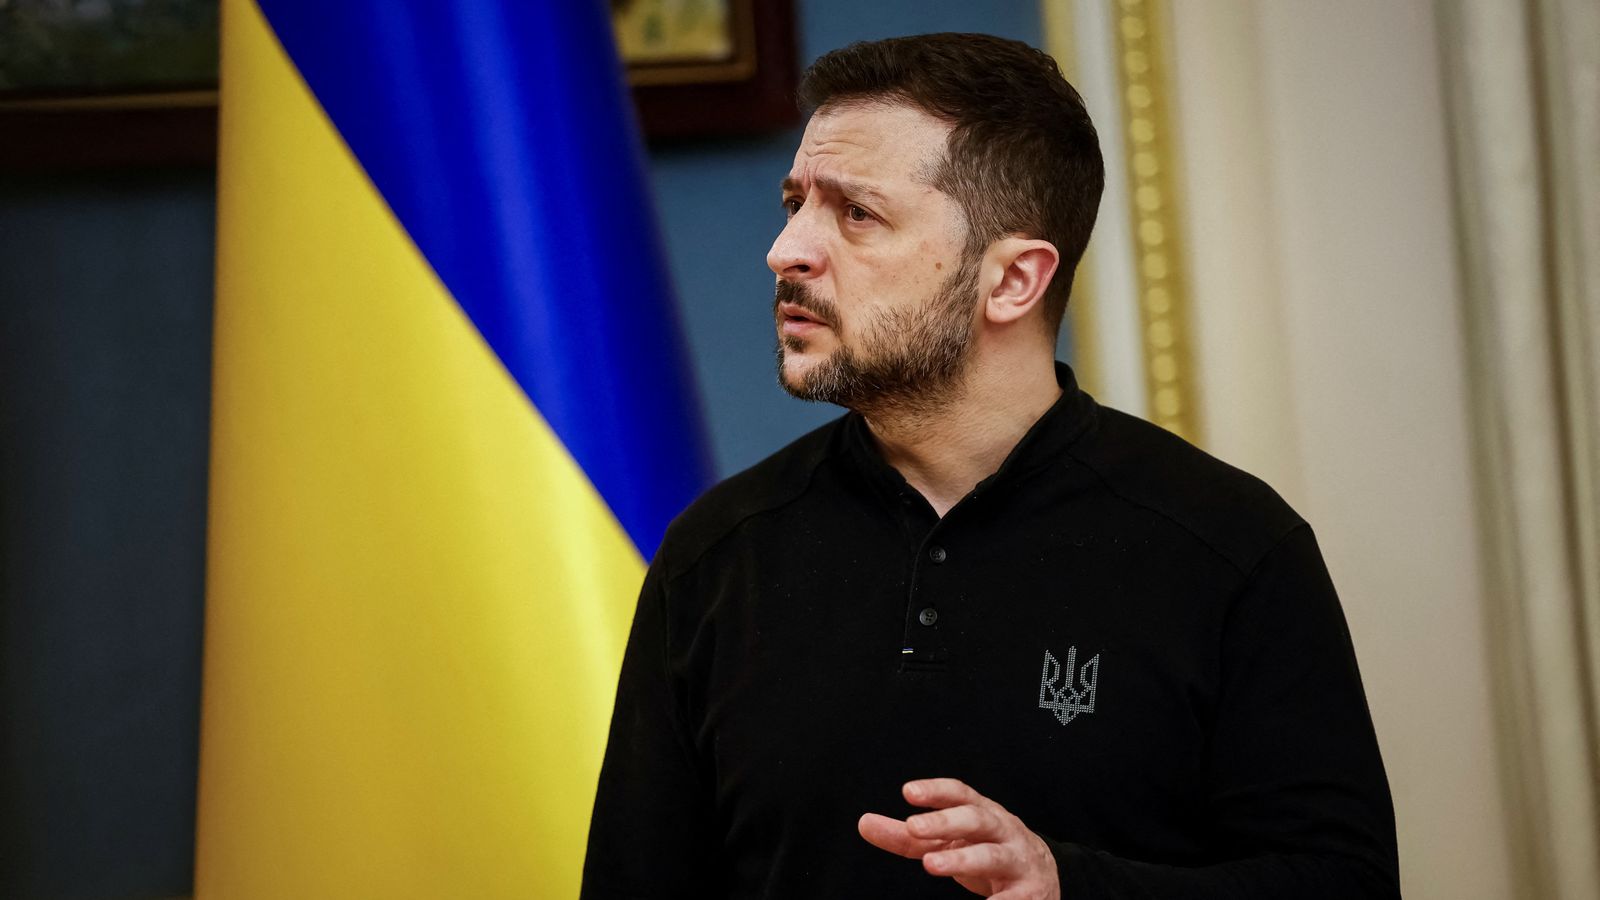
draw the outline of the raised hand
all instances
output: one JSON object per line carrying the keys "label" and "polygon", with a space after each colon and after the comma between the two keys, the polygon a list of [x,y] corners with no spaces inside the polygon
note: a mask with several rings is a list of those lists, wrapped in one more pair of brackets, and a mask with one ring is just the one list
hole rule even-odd
{"label": "raised hand", "polygon": [[903,796],[912,805],[936,810],[910,816],[905,821],[874,813],[864,814],[857,824],[863,839],[882,849],[907,858],[920,858],[926,871],[933,875],[951,877],[973,893],[1002,900],[1059,900],[1060,893],[1056,861],[1045,842],[1005,808],[956,779],[940,778],[911,781],[903,785]]}

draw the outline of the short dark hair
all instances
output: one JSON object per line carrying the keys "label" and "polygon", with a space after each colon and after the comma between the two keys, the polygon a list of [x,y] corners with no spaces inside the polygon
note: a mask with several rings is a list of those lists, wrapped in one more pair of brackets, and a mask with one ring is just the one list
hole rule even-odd
{"label": "short dark hair", "polygon": [[930,177],[932,185],[955,199],[965,212],[968,226],[968,253],[980,252],[995,240],[1014,232],[1051,242],[1062,256],[1059,270],[1044,298],[1046,322],[1058,329],[1068,301],[1073,274],[1089,240],[1104,184],[1104,167],[1096,132],[1079,93],[1066,81],[1052,57],[1022,42],[981,34],[941,33],[855,43],[821,56],[803,74],[798,95],[803,108],[810,111],[877,102],[906,102],[952,124],[944,158]]}

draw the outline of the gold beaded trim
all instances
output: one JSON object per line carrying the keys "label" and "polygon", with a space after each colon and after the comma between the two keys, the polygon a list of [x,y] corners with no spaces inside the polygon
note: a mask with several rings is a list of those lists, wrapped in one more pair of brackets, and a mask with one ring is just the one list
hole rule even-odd
{"label": "gold beaded trim", "polygon": [[[1096,306],[1097,291],[1094,276],[1098,263],[1095,245],[1092,240],[1076,268],[1067,312],[1072,326],[1072,344],[1069,352],[1078,383],[1090,393],[1103,399],[1106,395],[1102,372],[1102,349],[1095,338],[1098,333]],[[1072,9],[1072,0],[1040,0],[1045,49],[1056,61],[1066,77],[1081,89],[1082,71],[1078,61],[1076,31]]]}
{"label": "gold beaded trim", "polygon": [[1161,29],[1168,20],[1164,0],[1113,0],[1129,191],[1133,200],[1132,216],[1136,282],[1139,294],[1149,419],[1192,442],[1198,442],[1198,425],[1190,389],[1192,383],[1185,322],[1187,291],[1181,252],[1181,233],[1174,182],[1175,152],[1168,110],[1165,47]]}

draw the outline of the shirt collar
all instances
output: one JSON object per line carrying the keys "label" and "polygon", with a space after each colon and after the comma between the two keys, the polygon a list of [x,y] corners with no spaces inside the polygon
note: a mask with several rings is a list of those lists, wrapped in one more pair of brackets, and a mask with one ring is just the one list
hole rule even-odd
{"label": "shirt collar", "polygon": [[[1012,449],[996,471],[981,481],[974,489],[974,493],[1021,478],[1059,459],[1063,453],[1083,432],[1092,421],[1096,404],[1092,397],[1080,388],[1072,370],[1067,364],[1057,361],[1055,365],[1057,381],[1062,391],[1061,396],[1030,428]],[[848,455],[867,479],[897,498],[912,490],[900,473],[884,460],[863,417],[852,411],[846,418],[844,431]]]}

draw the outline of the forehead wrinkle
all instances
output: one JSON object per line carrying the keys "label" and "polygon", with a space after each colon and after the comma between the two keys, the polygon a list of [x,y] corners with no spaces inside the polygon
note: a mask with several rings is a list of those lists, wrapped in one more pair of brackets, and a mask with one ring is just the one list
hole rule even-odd
{"label": "forehead wrinkle", "polygon": [[[863,199],[878,204],[892,203],[883,192],[864,182],[822,175],[811,177],[811,183],[827,192],[842,196]],[[784,193],[801,193],[801,181],[790,175],[784,179],[780,187]]]}

